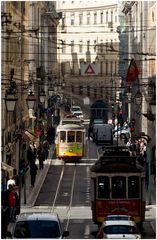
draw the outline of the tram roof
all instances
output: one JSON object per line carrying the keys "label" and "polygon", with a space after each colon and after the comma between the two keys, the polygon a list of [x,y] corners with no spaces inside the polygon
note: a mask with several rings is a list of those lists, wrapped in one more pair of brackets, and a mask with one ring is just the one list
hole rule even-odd
{"label": "tram roof", "polygon": [[66,123],[68,124],[60,125],[59,125],[57,129],[60,130],[71,130],[82,129],[82,130],[86,128],[82,125],[79,124],[75,124],[71,123],[73,124]]}
{"label": "tram roof", "polygon": [[137,157],[125,156],[102,156],[94,163],[96,164],[92,165],[90,170],[91,172],[100,173],[135,173],[139,173],[144,171],[144,169],[141,165],[137,163],[136,158]]}

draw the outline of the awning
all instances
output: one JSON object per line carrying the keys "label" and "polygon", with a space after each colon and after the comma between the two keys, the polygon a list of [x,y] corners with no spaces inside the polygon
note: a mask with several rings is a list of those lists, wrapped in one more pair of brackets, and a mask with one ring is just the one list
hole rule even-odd
{"label": "awning", "polygon": [[8,173],[8,177],[11,178],[12,178],[14,174],[13,173],[14,168],[6,163],[2,162],[1,165],[2,170],[9,172]]}
{"label": "awning", "polygon": [[37,141],[37,137],[38,138],[35,134],[28,130],[26,130],[23,134],[23,138],[27,141],[32,141],[33,142]]}

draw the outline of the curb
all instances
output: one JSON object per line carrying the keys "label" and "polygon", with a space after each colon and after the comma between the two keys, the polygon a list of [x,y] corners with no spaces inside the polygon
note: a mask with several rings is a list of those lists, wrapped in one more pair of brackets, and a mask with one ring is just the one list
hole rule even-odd
{"label": "curb", "polygon": [[156,236],[156,221],[154,220],[155,221],[150,221],[150,224]]}
{"label": "curb", "polygon": [[51,160],[46,160],[47,164],[44,164],[44,169],[42,170],[41,171],[39,175],[37,180],[38,182],[38,183],[34,188],[30,195],[28,200],[28,204],[26,205],[33,207],[36,201],[40,191],[42,187],[48,172],[49,168],[51,164]]}

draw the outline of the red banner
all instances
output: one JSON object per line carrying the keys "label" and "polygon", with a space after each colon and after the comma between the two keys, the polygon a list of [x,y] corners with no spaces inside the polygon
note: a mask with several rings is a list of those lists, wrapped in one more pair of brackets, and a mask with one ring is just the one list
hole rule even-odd
{"label": "red banner", "polygon": [[129,66],[127,73],[127,77],[126,80],[129,85],[131,85],[135,80],[138,76],[140,72],[138,68],[134,59],[132,59]]}

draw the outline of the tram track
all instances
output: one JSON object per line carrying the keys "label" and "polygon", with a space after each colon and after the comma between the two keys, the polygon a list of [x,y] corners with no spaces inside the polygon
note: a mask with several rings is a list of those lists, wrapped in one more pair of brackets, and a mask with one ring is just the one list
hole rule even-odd
{"label": "tram track", "polygon": [[[71,184],[69,194],[69,202],[66,206],[66,210],[65,225],[65,230],[68,230],[69,223],[70,221],[71,213],[71,209],[73,200],[74,190],[76,175],[76,171],[77,167],[76,163],[74,164],[73,173],[71,178],[72,179],[68,181],[72,183]],[[65,161],[64,163],[61,170],[59,179],[55,194],[50,212],[51,213],[55,212],[55,208],[56,208],[60,205],[57,202],[59,198],[59,202],[64,195],[62,191],[62,185],[64,181],[64,175],[66,175],[66,166],[67,168]]]}

